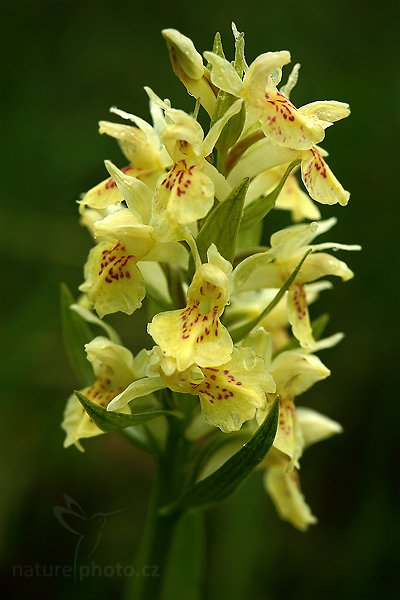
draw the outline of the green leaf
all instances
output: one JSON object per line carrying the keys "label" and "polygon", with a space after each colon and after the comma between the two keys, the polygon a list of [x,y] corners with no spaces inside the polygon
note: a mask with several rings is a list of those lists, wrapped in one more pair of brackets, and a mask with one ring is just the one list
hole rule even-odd
{"label": "green leaf", "polygon": [[280,182],[272,192],[266,196],[262,196],[253,201],[245,208],[241,224],[241,228],[242,230],[253,227],[269,213],[275,205],[279,195],[288,177],[292,171],[301,161],[297,159],[288,165],[288,167]]}
{"label": "green leaf", "polygon": [[192,600],[198,600],[202,597],[201,588],[205,558],[205,541],[203,517],[201,513],[190,512],[183,515],[179,521],[174,534],[165,572],[165,579],[161,596],[161,600],[175,600],[179,599]]}
{"label": "green leaf", "polygon": [[232,328],[230,331],[231,336],[235,343],[239,341],[249,334],[252,329],[257,326],[260,321],[277,305],[293,282],[297,276],[305,260],[312,251],[310,248],[304,255],[294,270],[272,300],[262,312],[256,317],[247,323],[236,328]]}
{"label": "green leaf", "polygon": [[238,31],[235,37],[235,57],[234,66],[236,71],[241,79],[245,68],[246,61],[245,60],[244,49],[245,45],[244,36],[243,32],[240,33]]}
{"label": "green leaf", "polygon": [[236,242],[242,216],[244,203],[245,198],[249,184],[249,179],[246,178],[232,191],[228,198],[219,204],[208,216],[197,236],[196,241],[199,253],[203,262],[206,262],[207,256],[207,251],[212,243],[215,243],[221,255],[233,264],[235,254]]}
{"label": "green leaf", "polygon": [[240,229],[238,234],[237,243],[237,253],[246,250],[254,246],[259,246],[262,240],[263,230],[263,222],[261,221],[251,228]]}
{"label": "green leaf", "polygon": [[213,47],[212,52],[217,55],[224,59],[225,59],[225,55],[223,49],[222,40],[220,32],[216,32],[214,39]]}
{"label": "green leaf", "polygon": [[85,395],[78,391],[74,391],[75,394],[89,416],[102,431],[113,431],[123,429],[128,427],[140,425],[155,418],[166,415],[180,417],[179,413],[173,411],[163,410],[153,410],[135,414],[127,414],[116,412],[112,412],[88,399]]}
{"label": "green leaf", "polygon": [[209,476],[197,483],[185,493],[177,503],[176,509],[204,508],[214,505],[229,498],[249,476],[260,463],[268,452],[272,445],[275,438],[277,428],[279,411],[279,401],[277,397],[263,423],[247,443],[218,469]]}
{"label": "green leaf", "polygon": [[[244,126],[246,115],[246,113],[244,102],[239,112],[228,121],[223,129],[216,145],[219,155],[223,156],[223,161],[219,161],[219,164],[222,173],[226,175],[226,158],[229,150],[236,142],[240,136]],[[235,100],[233,96],[233,100],[227,106],[226,111]]]}
{"label": "green leaf", "polygon": [[92,367],[87,358],[84,345],[92,340],[94,336],[88,324],[74,311],[69,307],[76,302],[66,284],[61,284],[60,291],[61,317],[63,338],[68,358],[71,366],[77,378],[79,384],[83,387],[93,384],[94,376]]}

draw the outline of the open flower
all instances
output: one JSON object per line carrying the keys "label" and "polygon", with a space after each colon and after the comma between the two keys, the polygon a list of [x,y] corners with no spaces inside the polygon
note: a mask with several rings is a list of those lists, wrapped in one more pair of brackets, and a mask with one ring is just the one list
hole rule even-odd
{"label": "open flower", "polygon": [[[268,455],[265,461],[264,485],[282,519],[287,521],[301,531],[306,531],[310,525],[317,523],[317,519],[313,514],[302,493],[300,485],[299,472],[297,468],[290,468],[287,456],[273,449]],[[300,407],[297,411],[297,424],[298,442],[297,453],[301,453],[310,445],[342,432],[342,428],[339,423],[311,409]]]}
{"label": "open flower", "polygon": [[[104,121],[99,122],[99,130],[101,134],[105,133],[117,139],[122,151],[130,163],[121,170],[126,174],[153,188],[160,176],[171,163],[170,158],[164,147],[160,138],[160,131],[157,122],[157,108],[150,99],[150,108],[154,118],[154,127],[139,117],[112,107],[111,111],[121,117],[134,122],[135,126]],[[112,205],[121,203],[124,197],[114,178],[111,176],[98,184],[85,194],[80,202],[82,206],[98,209],[102,209]]]}
{"label": "open flower", "polygon": [[227,177],[227,182],[234,187],[242,180],[244,176],[254,177],[280,165],[284,171],[291,161],[301,159],[301,174],[303,182],[311,198],[319,203],[331,205],[338,203],[343,206],[347,205],[351,194],[346,191],[330,169],[325,160],[327,152],[318,146],[314,146],[308,150],[299,151],[284,147],[278,146],[267,138],[263,138],[250,146],[243,154],[232,169]]}
{"label": "open flower", "polygon": [[[280,398],[280,406],[278,426],[272,450],[268,454],[261,465],[265,468],[264,483],[267,491],[271,497],[281,517],[303,531],[316,521],[301,492],[298,473],[300,456],[308,446],[342,431],[341,425],[329,418],[324,416],[313,410],[304,407],[296,408],[295,399],[318,382],[329,376],[330,372],[318,357],[301,349],[283,352],[272,358],[272,337],[260,327],[249,335],[243,342],[244,346],[252,348],[268,367],[276,384],[276,393]],[[342,338],[342,334],[337,334],[318,342],[317,351],[336,345]],[[257,423],[262,423],[270,409],[274,396],[267,395],[268,401],[266,407],[257,411]]]}
{"label": "open flower", "polygon": [[297,109],[284,94],[276,89],[280,81],[283,66],[290,62],[290,53],[286,51],[263,53],[253,61],[242,80],[230,62],[211,52],[205,52],[204,56],[211,64],[211,81],[219,88],[233,95],[245,99],[247,114],[247,127],[251,126],[258,120],[266,137],[278,145],[299,150],[307,150],[323,140],[325,135],[325,129],[334,122],[345,117],[349,114],[348,105],[340,102],[330,101],[315,102]]}
{"label": "open flower", "polygon": [[214,244],[207,252],[208,262],[199,266],[187,291],[187,304],[185,308],[179,310],[163,312],[156,315],[148,326],[148,331],[155,341],[167,355],[175,358],[178,370],[183,371],[193,364],[203,367],[212,367],[220,365],[228,361],[232,354],[233,343],[227,330],[219,320],[230,297],[232,265],[220,255]]}
{"label": "open flower", "polygon": [[[317,220],[321,218],[320,212],[316,206],[305,192],[301,190],[297,178],[292,172],[288,177],[283,186],[276,201],[275,208],[283,210],[287,210],[291,211],[293,221],[297,222],[306,219],[313,220]],[[246,196],[246,205],[250,203],[257,198],[268,195],[278,186],[284,175],[288,165],[284,164],[264,171],[258,174],[251,182]]]}
{"label": "open flower", "polygon": [[329,275],[339,276],[345,282],[353,277],[353,273],[344,262],[331,255],[320,251],[327,249],[359,250],[360,246],[326,242],[318,244],[310,244],[316,236],[327,231],[336,223],[336,218],[328,220],[301,225],[295,225],[279,231],[271,236],[271,249],[263,253],[254,255],[242,261],[236,269],[234,275],[235,288],[243,291],[262,288],[280,288],[288,278],[308,250],[312,250],[312,254],[307,257],[298,275],[288,290],[287,299],[288,318],[295,336],[303,348],[313,348],[315,344],[312,333],[304,284]]}
{"label": "open flower", "polygon": [[154,359],[150,373],[150,377],[136,381],[130,385],[108,405],[108,410],[117,410],[135,399],[164,388],[168,388],[178,393],[194,395],[199,396],[203,416],[209,424],[217,427],[226,433],[239,430],[245,421],[253,419],[257,410],[266,407],[266,393],[273,393],[275,389],[275,383],[261,358],[256,356],[255,352],[249,348],[234,348],[228,361],[215,367],[200,367],[193,365],[183,371],[178,370],[176,359],[165,355],[160,348],[156,347],[152,350]]}
{"label": "open flower", "polygon": [[[246,323],[258,317],[267,306],[272,302],[279,290],[276,288],[263,288],[254,291],[236,292],[232,295],[230,304],[227,308],[225,314],[225,324],[230,327],[231,331],[236,327],[241,327]],[[282,298],[274,308],[264,317],[259,321],[259,325],[272,335],[273,350],[276,351],[289,342],[290,337],[287,331],[288,326],[290,325],[287,307],[287,298],[288,292],[286,292]],[[320,281],[304,285],[307,305],[314,303],[319,297],[320,292],[334,287],[330,281]]]}
{"label": "open flower", "polygon": [[[85,346],[87,357],[93,367],[95,380],[92,385],[80,390],[88,399],[102,407],[106,407],[112,399],[125,389],[127,385],[140,376],[140,372],[133,356],[127,348],[112,342],[104,337],[97,337]],[[71,395],[66,405],[62,427],[66,433],[64,448],[74,444],[78,449],[84,451],[79,440],[99,435],[103,433],[92,421],[75,395]],[[129,413],[129,407],[122,410]]]}
{"label": "open flower", "polygon": [[159,182],[156,189],[154,200],[154,218],[163,219],[168,218],[181,224],[188,224],[206,216],[214,202],[214,195],[220,200],[224,200],[231,190],[224,178],[206,158],[211,154],[221,132],[228,120],[240,111],[242,102],[237,100],[212,127],[206,137],[201,126],[196,119],[181,110],[174,109],[157,97],[151,89],[145,88],[155,104],[158,103],[160,107],[165,113],[165,126],[162,132],[161,136],[173,162],[173,166],[169,171]]}
{"label": "open flower", "polygon": [[101,220],[95,222],[93,226],[95,237],[101,241],[90,252],[85,267],[85,280],[79,289],[86,293],[100,317],[119,311],[130,314],[140,307],[145,294],[145,287],[140,269],[137,265],[138,261],[152,261],[157,260],[186,266],[187,254],[182,245],[175,241],[167,242],[160,240],[157,229],[149,224],[152,210],[152,192],[146,185],[136,179],[125,174],[108,161],[107,165],[128,206],[116,209]]}

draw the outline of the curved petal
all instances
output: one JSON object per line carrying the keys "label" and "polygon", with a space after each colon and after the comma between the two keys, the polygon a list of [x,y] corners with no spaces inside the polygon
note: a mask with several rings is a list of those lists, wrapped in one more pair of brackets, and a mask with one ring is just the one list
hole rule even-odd
{"label": "curved petal", "polygon": [[144,378],[133,382],[123,391],[119,394],[108,404],[107,409],[109,411],[113,411],[120,410],[128,405],[132,400],[149,395],[150,394],[166,387],[166,385],[160,377],[152,377],[150,378]]}
{"label": "curved petal", "polygon": [[117,185],[130,210],[137,214],[140,219],[143,223],[148,223],[151,216],[153,191],[144,183],[135,177],[132,177],[119,169],[110,161],[106,160],[105,165],[111,176]]}
{"label": "curved petal", "polygon": [[346,103],[335,101],[316,101],[303,106],[298,110],[305,115],[313,116],[322,121],[327,123],[322,126],[327,126],[350,115],[349,105]]}
{"label": "curved petal", "polygon": [[300,488],[300,484],[297,470],[293,469],[289,472],[286,472],[285,468],[280,465],[268,469],[264,477],[264,484],[281,518],[287,521],[301,531],[306,531],[311,524],[317,523],[317,520],[305,500]]}
{"label": "curved petal", "polygon": [[140,307],[145,296],[145,289],[142,276],[135,262],[135,257],[127,252],[125,246],[119,242],[115,243],[103,242],[93,247],[84,268],[85,280],[79,289],[87,294],[89,301],[93,304],[96,311],[100,317],[119,311],[131,314]]}
{"label": "curved petal", "polygon": [[344,432],[342,426],[337,422],[311,409],[303,407],[299,407],[297,410],[297,414],[298,422],[302,432],[305,448],[313,444],[328,438],[336,434]]}
{"label": "curved petal", "polygon": [[260,122],[265,135],[274,142],[279,145],[298,150],[306,150],[312,148],[314,144],[321,142],[325,136],[324,129],[317,120],[302,113],[291,103],[289,99],[272,87],[265,93],[263,101],[262,111],[260,115]]}
{"label": "curved petal", "polygon": [[[298,280],[305,283],[330,275],[338,276],[344,281],[350,280],[355,275],[353,273],[346,263],[329,254],[321,252],[310,254],[302,266],[302,268],[298,276]],[[296,258],[300,259],[298,254],[298,257],[293,257],[293,269],[296,262]]]}
{"label": "curved petal", "polygon": [[275,384],[262,359],[256,356],[250,348],[235,348],[232,355],[232,359],[227,363],[216,368],[206,368],[202,369],[205,377],[204,381],[193,387],[192,393],[199,393],[203,415],[208,423],[217,427],[226,433],[239,430],[245,421],[253,419],[257,410],[265,406],[266,398],[265,394],[275,390]]}
{"label": "curved petal", "polygon": [[155,211],[160,217],[164,212],[181,224],[191,223],[203,217],[208,213],[212,206],[214,201],[214,185],[210,178],[196,164],[188,165],[185,160],[179,160],[174,166],[168,174],[164,177],[155,193],[154,204]]}
{"label": "curved petal", "polygon": [[241,97],[243,90],[243,83],[232,64],[230,62],[214,53],[206,51],[204,52],[204,56],[211,65],[211,80],[214,85],[222,90],[231,94],[237,97]]}
{"label": "curved petal", "polygon": [[330,205],[338,203],[343,206],[347,205],[351,194],[345,190],[336,178],[321,155],[316,148],[311,148],[308,152],[304,153],[301,165],[302,178],[305,186],[313,199],[321,203]]}
{"label": "curved petal", "polygon": [[277,385],[277,390],[279,395],[296,397],[308,390],[317,382],[326,378],[330,375],[330,371],[320,360],[317,356],[308,353],[302,350],[292,350],[281,353],[274,359],[270,368],[272,374]]}
{"label": "curved petal", "polygon": [[167,355],[174,357],[179,371],[184,371],[194,363],[202,367],[209,366],[217,366],[226,362],[230,359],[233,347],[233,343],[227,329],[220,323],[218,307],[214,306],[210,312],[203,314],[199,310],[197,302],[189,305],[183,310],[169,311],[156,315],[148,326],[148,331],[155,341]]}
{"label": "curved petal", "polygon": [[289,288],[287,297],[288,315],[288,320],[292,327],[293,334],[300,343],[301,347],[309,349],[313,349],[315,346],[315,341],[313,335],[309,316],[307,300],[303,283],[297,281]]}

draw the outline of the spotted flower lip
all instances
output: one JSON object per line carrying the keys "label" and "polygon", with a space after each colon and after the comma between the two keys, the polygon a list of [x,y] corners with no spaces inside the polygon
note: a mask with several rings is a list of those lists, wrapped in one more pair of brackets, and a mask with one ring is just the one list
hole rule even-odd
{"label": "spotted flower lip", "polygon": [[332,122],[349,115],[348,104],[332,101],[322,101],[309,104],[298,110],[283,93],[277,90],[276,84],[280,83],[282,67],[290,62],[290,53],[286,51],[279,52],[269,52],[258,56],[249,67],[242,81],[232,65],[225,59],[211,52],[205,52],[204,57],[212,64],[211,81],[221,89],[235,96],[244,98],[247,110],[247,126],[251,126],[254,122],[258,120],[266,137],[279,145],[298,150],[308,150],[323,140],[325,136],[325,130]]}
{"label": "spotted flower lip", "polygon": [[209,424],[217,427],[226,433],[239,430],[245,421],[253,419],[257,409],[265,407],[266,403],[266,394],[275,392],[275,383],[265,364],[264,360],[257,356],[251,348],[233,348],[231,358],[223,364],[216,367],[209,366],[200,368],[196,365],[192,365],[184,371],[178,370],[176,359],[165,355],[160,348],[156,347],[152,350],[155,352],[156,362],[151,371],[159,374],[132,383],[120,394],[114,398],[108,406],[108,410],[118,410],[137,398],[159,389],[168,388],[174,391],[199,396],[203,416]]}
{"label": "spotted flower lip", "polygon": [[152,212],[152,192],[144,183],[124,173],[107,160],[107,166],[126,203],[127,207],[122,206],[113,210],[92,225],[95,238],[101,241],[90,251],[84,270],[85,282],[78,288],[85,293],[100,317],[116,312],[131,314],[141,306],[146,292],[142,273],[137,265],[138,261],[152,261],[161,259],[165,262],[171,262],[183,267],[187,265],[187,251],[176,241],[180,237],[164,242],[157,228],[150,224]]}
{"label": "spotted flower lip", "polygon": [[154,199],[154,220],[167,218],[180,224],[192,223],[204,217],[210,210],[214,202],[214,196],[222,202],[227,196],[231,189],[224,178],[218,171],[206,158],[213,150],[218,138],[229,119],[238,113],[242,104],[241,100],[236,101],[211,128],[208,134],[204,137],[204,131],[196,119],[180,110],[174,109],[159,98],[150,88],[145,88],[152,100],[165,114],[165,126],[162,131],[161,136],[173,162],[172,168],[161,178],[156,187]]}
{"label": "spotted flower lip", "polygon": [[148,326],[148,332],[166,354],[175,358],[178,370],[184,371],[192,364],[196,364],[202,367],[212,367],[222,364],[230,359],[233,347],[233,342],[227,330],[220,322],[220,317],[229,299],[231,286],[230,282],[232,267],[218,252],[213,244],[208,251],[208,263],[200,265],[196,271],[187,293],[187,303],[184,309],[169,311],[156,315]]}
{"label": "spotted flower lip", "polygon": [[[134,357],[128,349],[103,337],[98,336],[85,346],[87,357],[93,367],[95,380],[92,385],[81,390],[84,395],[100,406],[106,407],[112,399],[124,390],[138,375]],[[83,451],[79,440],[99,435],[103,433],[92,421],[76,397],[71,395],[66,405],[62,427],[66,433],[64,448],[74,444]],[[125,408],[124,412],[129,412],[129,408]]]}

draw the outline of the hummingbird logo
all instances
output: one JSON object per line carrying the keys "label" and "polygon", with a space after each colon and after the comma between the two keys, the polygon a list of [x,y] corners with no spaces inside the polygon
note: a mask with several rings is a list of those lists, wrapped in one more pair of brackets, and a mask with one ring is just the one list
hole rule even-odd
{"label": "hummingbird logo", "polygon": [[77,565],[89,559],[93,554],[98,546],[104,526],[108,517],[121,513],[124,510],[120,510],[108,513],[98,512],[89,517],[80,505],[70,496],[64,494],[65,506],[53,506],[53,511],[56,518],[63,528],[73,534],[78,538],[74,554],[74,575],[76,581]]}

